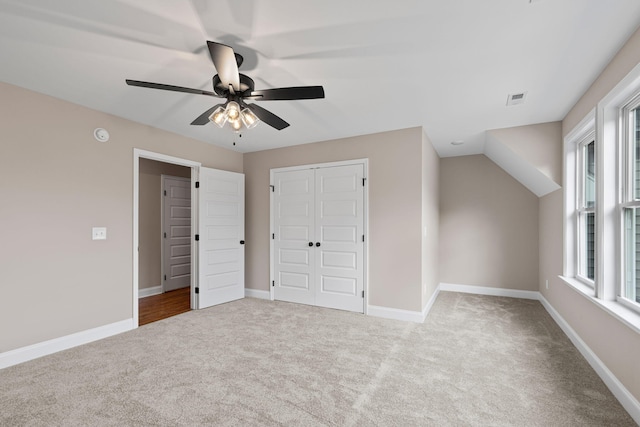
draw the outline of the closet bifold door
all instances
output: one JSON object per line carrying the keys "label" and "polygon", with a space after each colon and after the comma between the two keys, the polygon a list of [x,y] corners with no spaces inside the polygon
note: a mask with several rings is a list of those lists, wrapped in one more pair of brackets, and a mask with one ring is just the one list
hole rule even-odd
{"label": "closet bifold door", "polygon": [[274,176],[275,191],[273,201],[274,229],[274,299],[279,300],[359,312],[364,312],[363,284],[364,250],[364,195],[363,186],[364,164],[275,172]]}

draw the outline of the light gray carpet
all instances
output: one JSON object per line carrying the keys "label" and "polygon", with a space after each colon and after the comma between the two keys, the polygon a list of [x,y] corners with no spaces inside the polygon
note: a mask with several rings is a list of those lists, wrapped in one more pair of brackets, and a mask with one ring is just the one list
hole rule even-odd
{"label": "light gray carpet", "polygon": [[636,425],[537,301],[441,292],[425,324],[419,325],[306,306],[253,299],[246,299],[160,321],[120,335],[9,368],[0,371],[0,426],[126,426],[267,425],[306,426],[323,425],[356,426],[472,425],[477,426],[621,426]]}

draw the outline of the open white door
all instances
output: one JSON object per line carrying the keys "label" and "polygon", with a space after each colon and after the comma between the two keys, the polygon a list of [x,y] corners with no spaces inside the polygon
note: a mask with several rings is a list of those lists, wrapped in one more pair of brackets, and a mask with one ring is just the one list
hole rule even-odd
{"label": "open white door", "polygon": [[199,205],[198,278],[198,308],[200,309],[242,298],[244,297],[244,174],[200,167],[199,182]]}

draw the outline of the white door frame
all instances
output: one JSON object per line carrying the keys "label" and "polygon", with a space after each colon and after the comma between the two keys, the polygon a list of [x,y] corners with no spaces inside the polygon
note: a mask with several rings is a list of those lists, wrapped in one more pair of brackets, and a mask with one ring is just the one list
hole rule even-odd
{"label": "white door frame", "polygon": [[[133,295],[133,325],[136,329],[139,325],[138,301],[139,293],[139,282],[138,278],[139,270],[139,254],[138,250],[139,244],[139,159],[142,158],[189,167],[191,168],[191,193],[192,197],[191,202],[191,216],[192,230],[198,228],[197,217],[197,195],[195,187],[195,183],[198,179],[199,169],[202,163],[189,160],[149,151],[134,148],[133,163]],[[192,259],[191,266],[191,308],[196,309],[195,292],[195,288],[197,285],[197,255],[197,250],[195,239],[191,239],[191,246]]]}
{"label": "white door frame", "polygon": [[[365,237],[363,257],[364,262],[363,271],[363,288],[365,293],[364,308],[363,314],[368,315],[369,297],[368,283],[369,271],[368,255],[369,235],[369,231],[368,227],[369,219],[368,215],[369,211],[368,178],[368,158],[332,162],[301,165],[296,166],[270,169],[270,235],[275,234],[274,223],[274,173],[281,172],[300,170],[361,164],[363,165],[365,182],[363,195],[364,217],[364,228]],[[270,259],[269,263],[270,277],[269,281],[270,299],[273,301],[275,297],[273,284],[275,279],[274,274],[274,264],[275,260],[274,251],[274,239],[270,238]]]}

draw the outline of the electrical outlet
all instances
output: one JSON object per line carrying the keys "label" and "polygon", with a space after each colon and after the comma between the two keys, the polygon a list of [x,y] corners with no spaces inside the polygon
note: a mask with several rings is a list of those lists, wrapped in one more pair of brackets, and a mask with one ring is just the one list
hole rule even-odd
{"label": "electrical outlet", "polygon": [[92,230],[92,240],[106,240],[107,238],[107,231],[106,227],[93,227]]}

